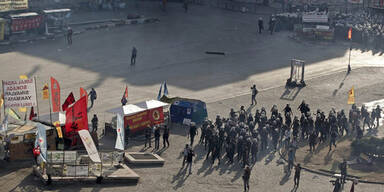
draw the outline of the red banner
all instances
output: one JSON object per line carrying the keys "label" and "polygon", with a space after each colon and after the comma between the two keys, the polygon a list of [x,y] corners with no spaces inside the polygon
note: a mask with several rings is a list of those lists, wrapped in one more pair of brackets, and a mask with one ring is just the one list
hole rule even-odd
{"label": "red banner", "polygon": [[52,77],[51,78],[51,85],[52,107],[52,112],[59,112],[60,110],[60,87],[58,81]]}
{"label": "red banner", "polygon": [[72,92],[71,92],[67,98],[62,106],[62,110],[65,111],[67,111],[65,110],[69,107],[68,106],[75,102],[75,99]]}
{"label": "red banner", "polygon": [[23,31],[40,27],[41,23],[42,25],[43,17],[41,16],[33,16],[35,17],[30,17],[19,19],[13,19],[12,22],[11,28],[13,32],[19,31]]}
{"label": "red banner", "polygon": [[164,119],[163,108],[161,107],[153,109],[144,111],[133,115],[127,116],[124,117],[124,128],[128,124],[131,130],[130,131],[134,132],[139,131],[145,128],[149,125],[151,126],[154,125],[159,124],[164,122]]}
{"label": "red banner", "polygon": [[67,138],[68,137],[71,136],[76,132],[83,129],[88,130],[87,106],[86,103],[86,97],[82,97],[72,106],[67,109],[66,112],[65,134]]}
{"label": "red banner", "polygon": [[88,97],[87,92],[84,88],[80,87],[80,98],[84,96],[86,96],[86,102],[88,105]]}

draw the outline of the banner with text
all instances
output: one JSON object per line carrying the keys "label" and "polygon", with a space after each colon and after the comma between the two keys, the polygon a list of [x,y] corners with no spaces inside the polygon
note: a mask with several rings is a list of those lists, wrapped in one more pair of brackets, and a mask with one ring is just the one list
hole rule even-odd
{"label": "banner with text", "polygon": [[36,96],[36,92],[34,79],[27,79],[25,80],[15,80],[3,81],[4,97],[4,103],[6,108],[13,107],[30,107],[35,106],[37,105]]}
{"label": "banner with text", "polygon": [[141,112],[133,115],[127,116],[124,117],[124,122],[125,128],[127,124],[128,124],[131,130],[129,130],[135,132],[147,127],[148,125],[152,126],[153,125],[159,124],[164,122],[164,119],[163,108],[161,107],[153,109],[152,109]]}
{"label": "banner with text", "polygon": [[4,0],[0,1],[0,12],[3,12],[17,10],[23,10],[28,9],[28,0]]}

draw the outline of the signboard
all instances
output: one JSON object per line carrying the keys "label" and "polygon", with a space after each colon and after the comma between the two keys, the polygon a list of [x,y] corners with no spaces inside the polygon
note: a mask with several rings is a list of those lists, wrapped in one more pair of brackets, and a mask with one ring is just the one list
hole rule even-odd
{"label": "signboard", "polygon": [[30,107],[35,106],[37,105],[36,96],[35,82],[34,79],[27,79],[25,80],[9,80],[3,81],[4,97],[4,103],[6,108],[17,107]]}
{"label": "signboard", "polygon": [[126,125],[128,124],[132,132],[134,129],[135,131],[140,129],[145,128],[149,125],[154,125],[159,124],[164,122],[164,117],[163,108],[161,107],[157,107],[159,108],[156,108],[144,111],[133,115],[127,116],[125,116],[124,121],[124,125]]}
{"label": "signboard", "polygon": [[28,9],[28,0],[2,0],[4,1],[0,1],[0,12],[3,12],[17,10],[23,10]]}
{"label": "signboard", "polygon": [[38,16],[34,16],[22,18],[12,19],[12,23],[11,26],[12,32],[23,31],[31,29],[39,28],[43,21],[43,17],[39,15]]}
{"label": "signboard", "polygon": [[310,13],[306,13],[308,14],[303,14],[302,17],[302,21],[305,23],[328,23],[328,15],[324,14]]}

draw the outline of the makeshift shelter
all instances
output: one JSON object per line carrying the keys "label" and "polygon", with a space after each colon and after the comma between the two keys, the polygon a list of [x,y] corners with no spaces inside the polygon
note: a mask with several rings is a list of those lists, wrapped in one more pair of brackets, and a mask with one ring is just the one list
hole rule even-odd
{"label": "makeshift shelter", "polygon": [[[153,100],[148,100],[150,101],[140,102],[142,103],[124,105],[124,106],[112,109],[107,111],[107,112],[115,114],[121,114],[124,118],[124,127],[127,127],[128,124],[130,128],[130,133],[134,133],[143,129],[150,125],[150,126],[160,124],[164,122],[164,116],[163,107],[170,105],[161,101]],[[116,127],[112,121],[112,127]]]}
{"label": "makeshift shelter", "polygon": [[169,98],[165,96],[161,97],[161,101],[171,103],[170,112],[170,114],[171,122],[176,123],[181,123],[194,122],[198,124],[202,123],[207,117],[207,111],[205,102],[199,100],[176,97],[174,98]]}

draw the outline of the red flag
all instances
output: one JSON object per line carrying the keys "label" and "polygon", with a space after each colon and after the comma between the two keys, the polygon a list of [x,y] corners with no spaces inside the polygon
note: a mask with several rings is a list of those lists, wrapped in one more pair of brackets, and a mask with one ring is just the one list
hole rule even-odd
{"label": "red flag", "polygon": [[88,97],[87,92],[84,88],[80,87],[80,98],[84,96],[86,96],[86,102],[88,105]]}
{"label": "red flag", "polygon": [[128,98],[128,89],[126,85],[125,93],[124,91],[123,98],[124,96],[127,100]]}
{"label": "red flag", "polygon": [[35,112],[34,114],[34,107],[31,107],[30,116],[29,115],[29,120],[31,120],[35,117],[37,116]]}
{"label": "red flag", "polygon": [[65,134],[68,137],[74,134],[78,131],[83,129],[88,130],[87,106],[86,103],[86,97],[83,96],[72,106],[67,109],[66,112]]}
{"label": "red flag", "polygon": [[348,35],[348,40],[351,40],[352,38],[352,28],[349,28]]}
{"label": "red flag", "polygon": [[52,104],[52,111],[55,112],[59,112],[60,110],[60,87],[58,81],[52,77],[50,78],[51,82],[51,88]]}
{"label": "red flag", "polygon": [[65,110],[69,107],[68,106],[75,102],[75,99],[72,92],[71,92],[67,98],[62,106],[62,110],[65,111],[67,111]]}

